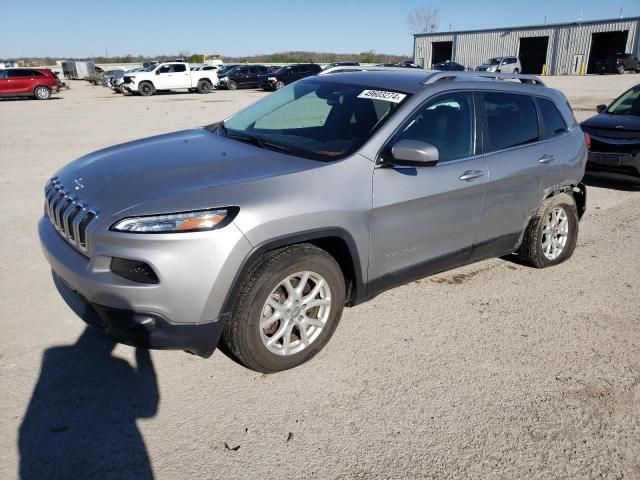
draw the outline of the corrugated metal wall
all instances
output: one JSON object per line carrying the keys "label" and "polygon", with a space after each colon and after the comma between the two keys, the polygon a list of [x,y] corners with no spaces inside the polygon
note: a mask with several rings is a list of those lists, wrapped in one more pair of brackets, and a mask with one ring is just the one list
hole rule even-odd
{"label": "corrugated metal wall", "polygon": [[563,75],[573,73],[574,55],[582,55],[585,68],[588,63],[593,33],[622,31],[628,30],[627,46],[626,51],[640,55],[640,20],[636,19],[605,21],[598,23],[592,23],[536,27],[516,27],[508,29],[472,32],[439,33],[415,36],[414,45],[414,60],[428,69],[432,63],[432,42],[453,41],[452,60],[472,69],[490,57],[519,55],[520,38],[549,36],[547,54],[547,74]]}

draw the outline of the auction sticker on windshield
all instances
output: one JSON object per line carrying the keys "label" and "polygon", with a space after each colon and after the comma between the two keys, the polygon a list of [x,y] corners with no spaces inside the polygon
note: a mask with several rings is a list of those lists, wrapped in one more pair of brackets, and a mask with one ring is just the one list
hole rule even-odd
{"label": "auction sticker on windshield", "polygon": [[377,100],[381,100],[394,103],[401,103],[407,95],[395,92],[374,90],[365,90],[357,96],[360,98],[364,98]]}

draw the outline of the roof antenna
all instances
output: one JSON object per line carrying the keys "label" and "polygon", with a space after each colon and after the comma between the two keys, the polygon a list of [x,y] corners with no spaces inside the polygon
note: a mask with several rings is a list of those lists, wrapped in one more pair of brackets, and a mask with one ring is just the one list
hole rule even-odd
{"label": "roof antenna", "polygon": [[620,12],[619,17],[621,20],[623,17],[623,8],[620,8]]}

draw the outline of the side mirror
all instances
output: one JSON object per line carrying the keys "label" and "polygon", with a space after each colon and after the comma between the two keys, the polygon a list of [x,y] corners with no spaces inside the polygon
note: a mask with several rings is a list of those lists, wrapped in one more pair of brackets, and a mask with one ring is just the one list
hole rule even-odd
{"label": "side mirror", "polygon": [[603,104],[601,104],[596,106],[597,113],[601,113],[605,111],[607,109],[607,105]]}
{"label": "side mirror", "polygon": [[405,139],[394,144],[391,150],[391,154],[394,160],[401,164],[406,163],[418,166],[432,166],[436,165],[439,159],[439,153],[437,147],[429,143],[415,140],[409,140]]}
{"label": "side mirror", "polygon": [[160,75],[160,70],[159,69],[155,71],[155,75]]}

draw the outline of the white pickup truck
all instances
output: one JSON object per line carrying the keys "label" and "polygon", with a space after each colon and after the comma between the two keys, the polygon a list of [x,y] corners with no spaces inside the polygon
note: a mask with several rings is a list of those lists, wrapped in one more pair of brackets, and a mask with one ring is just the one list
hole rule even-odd
{"label": "white pickup truck", "polygon": [[133,94],[138,94],[142,96],[148,96],[152,95],[157,91],[162,91],[186,89],[192,92],[207,93],[211,92],[218,82],[216,70],[198,71],[192,71],[188,63],[176,62],[167,62],[150,66],[145,70],[125,75],[123,84],[126,91]]}

